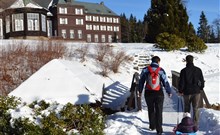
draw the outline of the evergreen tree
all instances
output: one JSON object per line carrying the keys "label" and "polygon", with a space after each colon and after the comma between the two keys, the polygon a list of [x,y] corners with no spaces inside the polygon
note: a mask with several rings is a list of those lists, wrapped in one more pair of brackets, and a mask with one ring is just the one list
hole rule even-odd
{"label": "evergreen tree", "polygon": [[199,26],[197,32],[197,36],[201,38],[203,41],[207,43],[209,38],[209,27],[208,22],[205,15],[203,11],[202,10],[200,17]]}
{"label": "evergreen tree", "polygon": [[143,21],[146,21],[148,25],[148,33],[146,37],[147,42],[155,42],[156,36],[160,34],[161,33],[166,32],[170,34],[174,34],[184,39],[185,39],[187,34],[188,34],[188,17],[186,8],[183,5],[181,0],[151,0],[151,6],[147,12],[147,16],[145,20]]}
{"label": "evergreen tree", "polygon": [[124,43],[128,43],[129,41],[129,31],[128,27],[129,27],[128,21],[124,13],[123,14],[122,13],[120,17],[121,25],[121,42]]}

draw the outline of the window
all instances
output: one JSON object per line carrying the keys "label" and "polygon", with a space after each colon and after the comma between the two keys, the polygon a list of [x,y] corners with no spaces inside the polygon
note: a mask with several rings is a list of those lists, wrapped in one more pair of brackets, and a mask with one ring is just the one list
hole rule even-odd
{"label": "window", "polygon": [[101,38],[102,42],[105,42],[105,35],[102,35]]}
{"label": "window", "polygon": [[76,8],[75,10],[75,14],[79,15],[83,15],[83,9],[80,9]]}
{"label": "window", "polygon": [[98,35],[96,33],[94,36],[94,40],[95,42],[99,42]]}
{"label": "window", "polygon": [[86,21],[92,21],[92,16],[86,16]]}
{"label": "window", "polygon": [[102,25],[100,27],[101,31],[106,31],[106,26]]}
{"label": "window", "polygon": [[9,33],[10,31],[10,16],[6,16],[6,33]]}
{"label": "window", "polygon": [[119,19],[117,18],[113,18],[113,22],[115,23],[119,23]]}
{"label": "window", "polygon": [[93,30],[99,30],[99,25],[93,25]]}
{"label": "window", "polygon": [[83,19],[76,19],[76,25],[83,25]]}
{"label": "window", "polygon": [[2,19],[0,17],[0,39],[2,39],[3,35],[3,30]]}
{"label": "window", "polygon": [[86,30],[92,30],[92,25],[86,25]]}
{"label": "window", "polygon": [[108,17],[107,16],[107,21],[108,23],[112,23],[112,18]]}
{"label": "window", "polygon": [[107,31],[112,31],[112,26],[107,26]]}
{"label": "window", "polygon": [[91,34],[87,34],[87,42],[91,42]]}
{"label": "window", "polygon": [[99,20],[98,16],[93,16],[93,21],[98,22]]}
{"label": "window", "polygon": [[74,30],[70,30],[70,39],[74,39]]}
{"label": "window", "polygon": [[82,30],[78,30],[78,38],[81,39],[82,39]]}
{"label": "window", "polygon": [[23,13],[18,13],[20,14],[13,14],[12,17],[12,24],[13,22],[12,26],[12,30],[15,31],[23,31],[24,29],[24,24],[23,23],[24,17]]}
{"label": "window", "polygon": [[47,20],[47,27],[48,37],[52,36],[52,21],[51,20]]}
{"label": "window", "polygon": [[65,7],[60,7],[59,9],[59,13],[62,14],[67,14],[67,8]]}
{"label": "window", "polygon": [[62,29],[61,32],[62,37],[65,39],[67,37],[66,34],[66,30],[64,29]]}
{"label": "window", "polygon": [[60,18],[60,24],[68,24],[68,19],[66,18]]}
{"label": "window", "polygon": [[41,19],[42,31],[46,32],[46,16],[42,14],[41,17]]}
{"label": "window", "polygon": [[105,22],[105,17],[100,17],[100,22]]}
{"label": "window", "polygon": [[110,42],[111,44],[112,40],[112,35],[108,35],[108,42]]}
{"label": "window", "polygon": [[118,26],[114,26],[114,31],[119,31],[119,27]]}
{"label": "window", "polygon": [[35,13],[27,13],[28,28],[29,31],[38,31],[39,29],[39,14]]}

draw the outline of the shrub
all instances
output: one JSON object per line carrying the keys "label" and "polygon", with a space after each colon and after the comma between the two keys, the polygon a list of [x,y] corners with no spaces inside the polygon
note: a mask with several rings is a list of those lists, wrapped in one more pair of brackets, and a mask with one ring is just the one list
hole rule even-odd
{"label": "shrub", "polygon": [[76,48],[74,52],[75,56],[79,58],[81,62],[84,62],[86,59],[86,55],[88,54],[89,50],[89,45],[83,44],[85,45],[80,45],[77,49]]}
{"label": "shrub", "polygon": [[10,123],[11,117],[11,116],[8,112],[9,109],[14,109],[16,108],[19,103],[20,105],[20,100],[17,98],[13,96],[9,97],[6,97],[0,96],[0,127],[1,131],[0,129],[0,134],[5,134],[5,133],[9,134],[13,134],[13,131]]}
{"label": "shrub", "polygon": [[56,58],[60,58],[66,55],[66,46],[65,46],[60,42],[47,41],[44,41],[36,43],[36,45],[27,45],[22,42],[20,43],[14,43],[10,45],[2,46],[1,45],[0,52],[0,62],[1,60],[0,69],[0,95],[6,95],[19,86],[22,82],[28,78],[40,68],[48,62]]}
{"label": "shrub", "polygon": [[101,62],[103,62],[105,56],[108,55],[109,50],[111,49],[109,45],[99,44],[98,43],[95,47],[95,51],[96,59],[97,60]]}
{"label": "shrub", "polygon": [[177,50],[185,46],[185,40],[173,34],[171,34],[164,32],[166,33],[162,33],[157,36],[156,40],[157,44],[155,46],[156,48],[160,48],[164,50],[170,51],[173,50]]}
{"label": "shrub", "polygon": [[84,104],[84,105],[73,106],[72,104],[68,103],[63,109],[60,113],[61,119],[62,119],[66,122],[67,130],[72,129],[77,129],[81,135],[82,134],[87,135],[87,134],[91,135],[95,135],[97,134],[101,135],[105,133],[103,133],[104,125],[104,118],[101,109],[97,108],[95,110],[88,105]]}
{"label": "shrub", "polygon": [[121,50],[114,52],[112,51],[110,54],[110,62],[109,60],[110,64],[110,69],[115,73],[117,73],[121,64],[132,61],[132,56],[131,58],[128,54],[127,56],[125,52],[126,51]]}
{"label": "shrub", "polygon": [[187,46],[189,51],[192,52],[200,52],[200,53],[204,52],[207,48],[207,47],[202,39],[201,39],[195,35],[191,36],[190,35],[187,39]]}

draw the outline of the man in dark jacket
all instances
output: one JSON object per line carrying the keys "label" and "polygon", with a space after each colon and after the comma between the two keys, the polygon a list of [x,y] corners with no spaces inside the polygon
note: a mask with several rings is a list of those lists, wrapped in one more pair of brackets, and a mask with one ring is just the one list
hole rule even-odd
{"label": "man in dark jacket", "polygon": [[182,96],[183,94],[184,102],[184,112],[189,112],[190,114],[190,108],[192,103],[193,113],[193,119],[195,124],[198,125],[199,116],[198,109],[200,97],[200,93],[202,89],[203,91],[204,85],[204,80],[203,75],[201,69],[193,65],[193,56],[191,55],[187,55],[186,58],[186,67],[182,69],[180,73],[179,88],[179,92]]}
{"label": "man in dark jacket", "polygon": [[[147,102],[149,121],[149,125],[150,130],[154,130],[156,128],[157,133],[158,135],[162,134],[163,131],[162,126],[162,115],[164,98],[163,87],[161,86],[164,86],[166,90],[166,91],[170,97],[172,96],[171,91],[170,85],[169,85],[165,71],[164,71],[161,67],[159,71],[160,83],[159,81],[160,89],[158,90],[150,90],[146,85],[144,93],[146,104]],[[148,67],[147,67],[143,69],[140,76],[139,85],[139,97],[140,95],[141,97],[145,82],[147,82],[149,77],[150,72]],[[152,62],[150,66],[153,71],[157,70],[159,66],[160,60],[161,59],[157,56],[155,56],[151,58]]]}

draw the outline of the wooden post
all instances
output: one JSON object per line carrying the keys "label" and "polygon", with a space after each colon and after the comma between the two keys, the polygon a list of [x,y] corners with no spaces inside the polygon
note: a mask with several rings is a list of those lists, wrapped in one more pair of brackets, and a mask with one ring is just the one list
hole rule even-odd
{"label": "wooden post", "polygon": [[138,93],[138,89],[139,85],[138,87],[139,81],[139,74],[136,72],[133,76],[130,90],[131,94],[129,98],[127,109],[129,110],[137,108],[137,110],[141,110],[141,97],[139,97]]}

